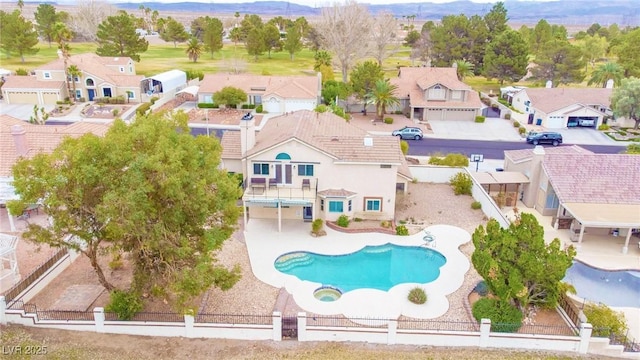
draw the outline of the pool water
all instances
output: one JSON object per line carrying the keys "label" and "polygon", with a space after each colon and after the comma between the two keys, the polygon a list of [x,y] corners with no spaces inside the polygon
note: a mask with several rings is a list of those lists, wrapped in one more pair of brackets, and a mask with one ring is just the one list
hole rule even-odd
{"label": "pool water", "polygon": [[396,285],[403,283],[428,283],[437,279],[440,274],[440,269],[446,262],[446,258],[438,252],[424,247],[412,246],[402,246],[391,244],[386,244],[381,246],[367,246],[357,252],[341,255],[325,255],[308,252],[295,252],[282,255],[276,259],[274,265],[277,270],[283,273],[295,276],[301,280],[306,280],[337,288],[343,293],[357,289],[368,288],[386,291]]}
{"label": "pool water", "polygon": [[563,280],[571,284],[575,287],[578,296],[592,302],[600,302],[609,306],[620,307],[631,307],[640,308],[640,271],[610,271],[593,268],[579,261],[574,261],[573,265],[568,269]]}

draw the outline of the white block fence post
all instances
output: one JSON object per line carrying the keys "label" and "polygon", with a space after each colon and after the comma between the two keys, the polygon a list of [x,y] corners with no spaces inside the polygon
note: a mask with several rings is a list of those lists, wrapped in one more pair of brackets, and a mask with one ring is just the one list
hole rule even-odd
{"label": "white block fence post", "polygon": [[105,332],[104,325],[105,319],[104,308],[102,307],[97,307],[93,310],[95,325],[95,331],[98,333],[103,333]]}
{"label": "white block fence post", "polygon": [[390,345],[396,344],[397,331],[398,325],[398,321],[394,319],[393,320],[389,320],[388,325],[388,335],[387,344]]}
{"label": "white block fence post", "polygon": [[584,354],[586,354],[588,350],[589,344],[593,329],[591,324],[582,322],[581,324],[579,333],[580,339],[579,347],[578,352]]}
{"label": "white block fence post", "polygon": [[298,341],[306,341],[306,333],[307,317],[306,312],[299,312],[297,316],[298,324]]}
{"label": "white block fence post", "polygon": [[491,327],[491,320],[489,319],[483,319],[485,318],[481,319],[480,328],[480,340],[479,347],[483,348],[489,346],[489,339]]}
{"label": "white block fence post", "polygon": [[195,317],[192,315],[185,314],[184,316],[185,326],[185,336],[186,338],[190,338],[194,337],[194,329]]}
{"label": "white block fence post", "polygon": [[277,311],[276,310],[273,314],[272,323],[273,321],[273,335],[272,340],[275,341],[282,341],[282,313]]}
{"label": "white block fence post", "polygon": [[5,325],[7,324],[6,313],[7,308],[5,296],[0,296],[0,324]]}

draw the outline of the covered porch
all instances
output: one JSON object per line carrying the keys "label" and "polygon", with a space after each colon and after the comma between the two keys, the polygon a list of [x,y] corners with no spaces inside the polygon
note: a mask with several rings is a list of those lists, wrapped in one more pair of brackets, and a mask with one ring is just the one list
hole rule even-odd
{"label": "covered porch", "polygon": [[526,184],[530,182],[528,178],[520,172],[510,172],[499,171],[495,172],[480,172],[470,173],[473,178],[482,186],[488,195],[492,197],[498,206],[503,207],[505,206],[510,207],[515,206],[520,198],[520,189],[522,184]]}

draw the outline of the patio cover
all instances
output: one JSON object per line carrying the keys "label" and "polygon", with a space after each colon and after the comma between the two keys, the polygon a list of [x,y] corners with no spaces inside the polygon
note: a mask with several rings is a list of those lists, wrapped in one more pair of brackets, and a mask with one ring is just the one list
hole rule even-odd
{"label": "patio cover", "polygon": [[600,227],[623,228],[640,228],[640,204],[608,204],[586,203],[563,203],[562,206],[567,210],[585,227]]}
{"label": "patio cover", "polygon": [[176,95],[183,93],[187,93],[193,95],[193,96],[197,96],[199,90],[199,86],[189,86],[177,92]]}
{"label": "patio cover", "polygon": [[529,183],[530,181],[525,175],[519,172],[478,172],[474,173],[471,173],[472,177],[481,185],[508,184],[518,184]]}

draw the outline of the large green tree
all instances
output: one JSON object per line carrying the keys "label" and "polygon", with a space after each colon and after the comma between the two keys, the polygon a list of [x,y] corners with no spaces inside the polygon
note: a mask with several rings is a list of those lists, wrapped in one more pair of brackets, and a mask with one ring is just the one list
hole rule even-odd
{"label": "large green tree", "polygon": [[431,49],[430,56],[433,66],[446,67],[452,66],[454,61],[460,59],[468,61],[474,64],[474,68],[479,72],[482,68],[482,62],[486,46],[488,31],[484,20],[480,17],[475,15],[470,18],[462,14],[444,16],[440,25],[434,27],[430,33]]}
{"label": "large green tree", "polygon": [[509,29],[507,24],[508,20],[507,14],[507,10],[504,5],[504,2],[500,1],[495,3],[489,12],[484,16],[484,20],[486,24],[488,32],[488,39],[489,43],[499,35]]}
{"label": "large green tree", "polygon": [[619,86],[624,76],[624,69],[617,63],[608,62],[598,66],[593,72],[588,82],[588,85],[596,84],[604,88],[608,80],[613,80],[615,86]]}
{"label": "large green tree", "polygon": [[364,110],[366,115],[367,96],[374,88],[377,81],[384,79],[384,73],[380,65],[375,61],[368,60],[357,64],[351,72],[349,77],[350,79],[349,83],[350,87],[357,98],[364,101]]}
{"label": "large green tree", "polygon": [[553,38],[551,25],[545,20],[541,19],[535,26],[531,32],[530,44],[532,53],[536,54],[540,52],[548,42],[550,42]]}
{"label": "large green tree", "polygon": [[[88,258],[101,284],[108,290],[130,290],[135,294],[149,294],[162,297],[180,310],[193,309],[193,300],[213,285],[227,290],[240,278],[238,267],[230,271],[216,263],[215,254],[234,231],[239,213],[236,203],[240,190],[236,182],[219,168],[221,148],[216,138],[202,136],[192,137],[187,126],[188,116],[184,113],[168,114],[161,112],[136,119],[131,125],[117,119],[103,138],[89,133],[79,138],[67,138],[50,154],[39,153],[31,159],[22,159],[13,167],[14,185],[20,200],[9,203],[12,213],[19,213],[27,204],[40,202],[53,221],[46,227],[32,222],[22,236],[37,243],[76,250]],[[101,264],[112,254],[123,254],[132,262],[133,278],[130,289],[119,289],[107,278]]]}
{"label": "large green tree", "polygon": [[487,47],[484,59],[484,75],[490,79],[494,78],[499,80],[501,85],[504,81],[513,82],[517,82],[526,75],[528,63],[529,47],[527,43],[518,32],[511,30],[507,30],[498,35]]}
{"label": "large green tree", "polygon": [[135,30],[135,18],[123,11],[119,11],[117,15],[107,17],[107,19],[98,25],[97,37],[98,47],[95,53],[101,56],[128,56],[136,61],[140,61],[140,53],[147,51],[148,47],[148,42],[143,38],[139,37]]}
{"label": "large green tree", "polygon": [[400,103],[398,99],[395,95],[395,91],[398,89],[397,85],[391,85],[388,79],[381,79],[376,81],[373,89],[369,93],[367,97],[368,102],[373,103],[376,107],[376,112],[378,120],[383,120],[387,108],[393,106],[397,105]]}
{"label": "large green tree", "polygon": [[202,53],[203,51],[203,46],[200,42],[196,37],[192,37],[187,44],[187,47],[185,51],[189,58],[191,60],[195,63]]}
{"label": "large green tree", "polygon": [[202,41],[204,44],[206,50],[211,53],[212,58],[215,52],[220,51],[223,47],[223,37],[224,31],[222,22],[219,19],[206,17],[206,22],[204,30],[202,37]]}
{"label": "large green tree", "polygon": [[252,28],[249,32],[245,40],[245,47],[249,55],[253,56],[255,61],[257,61],[259,56],[263,54],[265,50],[264,32],[259,28]]}
{"label": "large green tree", "polygon": [[2,32],[0,36],[0,49],[10,54],[19,55],[23,64],[25,61],[25,55],[36,54],[39,50],[37,47],[38,41],[38,35],[34,28],[32,23],[24,18],[19,10],[14,10],[11,14],[0,10],[0,28]]}
{"label": "large green tree", "polygon": [[280,36],[280,32],[277,26],[273,24],[266,24],[263,28],[262,33],[265,48],[268,53],[268,58],[271,58],[271,50],[280,51],[282,48],[282,42]]}
{"label": "large green tree", "polygon": [[584,67],[586,62],[583,57],[581,51],[578,47],[571,45],[567,40],[552,40],[546,44],[542,50],[537,54],[534,62],[536,65],[532,70],[533,77],[539,80],[544,81],[552,80],[554,88],[560,84],[578,83],[582,82],[585,76]]}
{"label": "large green tree", "polygon": [[321,92],[323,100],[325,104],[337,103],[338,99],[346,100],[350,94],[350,90],[348,84],[340,82],[333,80],[328,80],[323,82],[323,86]]}
{"label": "large green tree", "polygon": [[61,21],[60,17],[53,5],[47,3],[43,3],[39,5],[34,13],[34,17],[36,22],[36,28],[39,35],[48,42],[50,47],[53,40],[53,25],[57,22]]}
{"label": "large green tree", "polygon": [[178,42],[184,42],[189,39],[189,35],[186,31],[184,25],[173,18],[169,17],[163,24],[163,27],[160,32],[160,38],[167,42],[174,42],[174,48],[176,48]]}
{"label": "large green tree", "polygon": [[544,238],[544,230],[533,215],[523,213],[507,228],[501,228],[496,220],[492,219],[487,223],[486,228],[479,226],[475,231],[472,238],[475,249],[472,255],[472,262],[477,271],[484,279],[492,293],[502,300],[507,301],[523,310],[530,305],[539,305],[552,308],[556,305],[562,289],[561,282],[565,275],[566,270],[572,265],[572,260],[576,253],[572,246],[563,249],[561,241],[557,238],[546,244]]}
{"label": "large green tree", "polygon": [[625,70],[625,76],[630,77],[628,76],[640,77],[640,27],[621,36],[619,40],[619,45],[616,46],[616,52],[618,56],[618,62]]}
{"label": "large green tree", "polygon": [[287,51],[290,55],[290,59],[293,60],[296,53],[300,52],[303,47],[302,39],[302,35],[300,27],[297,23],[288,28],[286,33],[286,37],[283,44],[283,49]]}
{"label": "large green tree", "polygon": [[615,116],[629,118],[635,121],[634,129],[638,129],[640,125],[640,78],[631,77],[631,78],[622,79],[620,87],[614,89],[611,99],[611,106]]}

